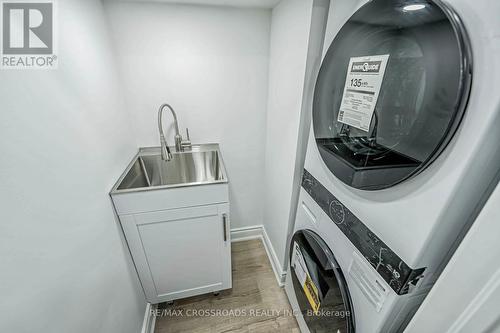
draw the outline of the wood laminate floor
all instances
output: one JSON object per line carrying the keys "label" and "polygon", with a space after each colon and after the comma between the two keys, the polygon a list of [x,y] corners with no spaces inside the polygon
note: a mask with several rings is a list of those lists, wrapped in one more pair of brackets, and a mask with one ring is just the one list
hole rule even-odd
{"label": "wood laminate floor", "polygon": [[287,332],[300,333],[295,319],[291,314],[291,309],[284,291],[277,283],[261,240],[250,240],[232,244],[232,259],[233,289],[221,292],[217,297],[211,294],[193,297],[176,301],[173,305],[160,304],[160,314],[156,319],[155,333],[176,333],[185,332],[198,333],[247,332],[264,333],[271,332],[276,333]]}

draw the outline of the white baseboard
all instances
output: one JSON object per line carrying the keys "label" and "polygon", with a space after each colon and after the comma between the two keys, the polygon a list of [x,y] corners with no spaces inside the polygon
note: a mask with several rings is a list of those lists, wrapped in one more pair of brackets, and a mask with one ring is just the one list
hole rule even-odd
{"label": "white baseboard", "polygon": [[264,246],[265,248],[270,261],[278,283],[280,287],[283,287],[285,283],[286,273],[286,271],[282,270],[280,261],[279,261],[273,246],[264,227],[262,228],[263,232],[262,235]]}
{"label": "white baseboard", "polygon": [[286,275],[286,271],[281,270],[281,265],[278,259],[275,251],[273,246],[263,225],[255,225],[257,226],[252,226],[240,228],[236,228],[231,230],[231,241],[236,242],[248,240],[253,239],[260,239],[263,243],[265,249],[270,262],[278,284],[281,288],[284,286]]}
{"label": "white baseboard", "polygon": [[144,317],[143,324],[141,331],[141,333],[154,333],[156,318],[154,314],[155,310],[157,309],[157,305],[154,305],[150,303],[147,303],[147,304]]}
{"label": "white baseboard", "polygon": [[263,226],[261,225],[255,225],[257,226],[252,226],[239,228],[231,229],[231,242],[236,242],[249,240],[253,239],[262,238],[263,231]]}

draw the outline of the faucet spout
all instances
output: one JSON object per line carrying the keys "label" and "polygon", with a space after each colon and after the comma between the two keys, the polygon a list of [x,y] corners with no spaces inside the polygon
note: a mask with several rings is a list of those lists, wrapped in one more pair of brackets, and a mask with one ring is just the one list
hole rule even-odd
{"label": "faucet spout", "polygon": [[173,109],[170,105],[165,103],[160,106],[158,113],[158,124],[160,137],[161,151],[161,156],[163,160],[168,161],[172,160],[172,155],[164,135],[162,119],[163,114],[163,110],[166,108],[170,109],[174,119],[175,128],[176,134],[175,138],[176,142],[176,149],[177,145],[178,137],[180,137],[178,125],[177,116]]}

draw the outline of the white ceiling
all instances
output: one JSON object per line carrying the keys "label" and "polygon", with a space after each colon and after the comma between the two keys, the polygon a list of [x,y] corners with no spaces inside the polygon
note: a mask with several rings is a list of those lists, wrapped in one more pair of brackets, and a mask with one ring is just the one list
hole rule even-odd
{"label": "white ceiling", "polygon": [[262,8],[273,8],[282,0],[104,0],[110,2],[146,2],[169,3],[185,4],[202,5],[213,5],[224,6],[239,7]]}

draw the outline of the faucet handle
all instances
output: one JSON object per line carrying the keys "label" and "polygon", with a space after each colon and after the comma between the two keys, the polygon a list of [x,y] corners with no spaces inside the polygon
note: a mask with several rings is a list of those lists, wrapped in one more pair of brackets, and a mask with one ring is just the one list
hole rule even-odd
{"label": "faucet handle", "polygon": [[190,129],[186,128],[186,140],[182,140],[181,145],[183,151],[186,151],[184,150],[190,151],[192,149],[192,145],[190,139],[189,130]]}

